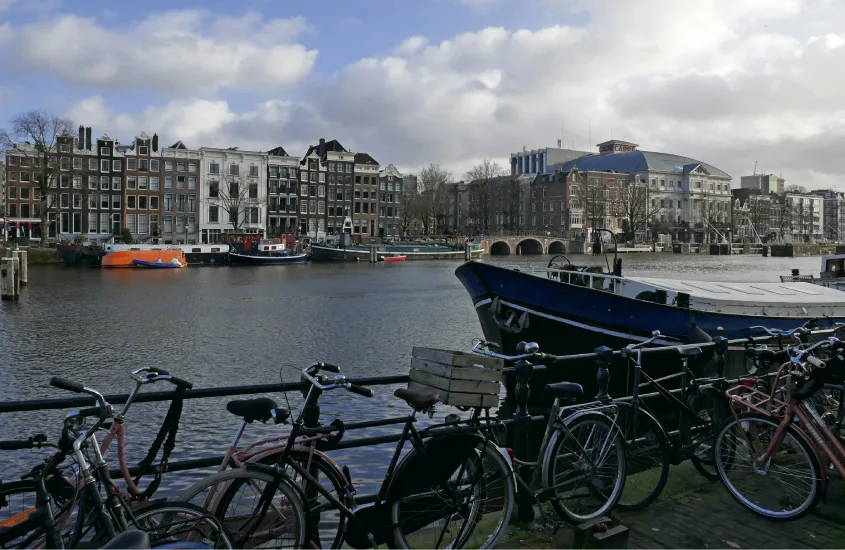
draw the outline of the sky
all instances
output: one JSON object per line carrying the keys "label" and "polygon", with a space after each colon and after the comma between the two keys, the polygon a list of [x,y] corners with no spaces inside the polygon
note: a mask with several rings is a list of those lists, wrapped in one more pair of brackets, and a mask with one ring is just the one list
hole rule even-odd
{"label": "sky", "polygon": [[291,154],[300,155],[320,138],[337,139],[349,150],[367,152],[383,165],[391,163],[408,173],[432,162],[444,166],[459,180],[470,167],[488,157],[507,167],[510,152],[555,146],[560,138],[568,148],[596,151],[595,144],[612,137],[640,144],[641,149],[679,154],[704,161],[738,177],[756,172],[783,174],[788,183],[814,188],[845,185],[845,0],[323,0],[319,2],[252,0],[109,2],[101,0],[0,0],[0,128],[16,113],[42,108],[126,143],[142,132],[159,134],[163,143],[265,150],[281,145]]}

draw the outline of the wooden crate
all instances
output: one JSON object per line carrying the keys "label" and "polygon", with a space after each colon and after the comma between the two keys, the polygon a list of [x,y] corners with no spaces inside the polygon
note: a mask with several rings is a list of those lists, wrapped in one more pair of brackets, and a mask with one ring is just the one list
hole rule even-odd
{"label": "wooden crate", "polygon": [[444,404],[456,406],[468,406],[493,407],[498,405],[504,361],[460,352],[428,348],[413,347],[409,388],[424,387],[437,389]]}

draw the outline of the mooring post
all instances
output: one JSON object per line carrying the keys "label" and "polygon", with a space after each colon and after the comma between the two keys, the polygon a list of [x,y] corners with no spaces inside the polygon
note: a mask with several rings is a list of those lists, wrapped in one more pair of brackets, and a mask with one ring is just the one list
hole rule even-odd
{"label": "mooring post", "polygon": [[19,253],[20,281],[21,285],[28,285],[28,254],[27,250],[20,250]]}
{"label": "mooring post", "polygon": [[[528,455],[529,448],[528,444],[531,425],[531,417],[528,410],[528,402],[530,395],[530,382],[535,367],[526,359],[520,359],[514,365],[516,377],[515,395],[516,399],[516,408],[513,425],[515,429],[513,448],[515,456],[520,460],[530,462]],[[524,521],[530,521],[534,518],[533,499],[527,491],[517,491],[517,517]],[[531,470],[523,466],[517,473],[524,479],[531,479]],[[517,345],[516,354],[525,354],[525,343],[521,342]]]}
{"label": "mooring post", "polygon": [[724,329],[721,327],[717,327],[718,336],[713,339],[716,356],[716,365],[717,377],[723,377],[726,363],[726,353],[728,349],[728,339],[723,336]]}
{"label": "mooring post", "polygon": [[16,273],[15,273],[17,262],[16,258],[6,257],[0,259],[0,297],[5,300],[10,299],[17,299],[18,297],[16,290]]}
{"label": "mooring post", "polygon": [[470,261],[471,259],[471,244],[467,242],[464,246],[465,256],[465,261]]}
{"label": "mooring post", "polygon": [[370,262],[374,264],[377,260],[376,246],[371,244],[370,249]]}

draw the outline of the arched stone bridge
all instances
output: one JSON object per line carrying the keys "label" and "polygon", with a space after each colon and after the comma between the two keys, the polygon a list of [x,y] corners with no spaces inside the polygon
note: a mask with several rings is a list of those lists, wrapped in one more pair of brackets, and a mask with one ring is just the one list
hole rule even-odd
{"label": "arched stone bridge", "polygon": [[560,254],[570,252],[584,252],[584,244],[580,241],[572,241],[558,237],[540,236],[484,236],[479,241],[484,252],[491,255]]}

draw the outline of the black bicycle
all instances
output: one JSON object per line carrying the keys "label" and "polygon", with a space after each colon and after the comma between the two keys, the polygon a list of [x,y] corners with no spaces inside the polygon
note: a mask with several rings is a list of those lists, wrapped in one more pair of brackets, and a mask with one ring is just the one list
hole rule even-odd
{"label": "black bicycle", "polygon": [[[93,396],[99,405],[70,414],[65,420],[59,442],[48,445],[43,437],[32,438],[27,442],[0,442],[0,448],[30,448],[50,445],[57,449],[56,453],[34,468],[17,483],[0,484],[0,510],[5,518],[0,522],[0,548],[15,548],[35,546],[51,548],[100,547],[122,532],[136,530],[145,532],[153,548],[186,543],[195,548],[234,548],[228,535],[219,520],[200,507],[184,503],[157,501],[133,510],[110,477],[108,466],[101,454],[95,435],[107,418],[114,416],[113,408],[98,391],[55,376],[50,382],[51,386]],[[62,466],[69,456],[74,462],[69,469]],[[88,418],[96,419],[87,427]],[[30,499],[34,494],[34,506]]]}

